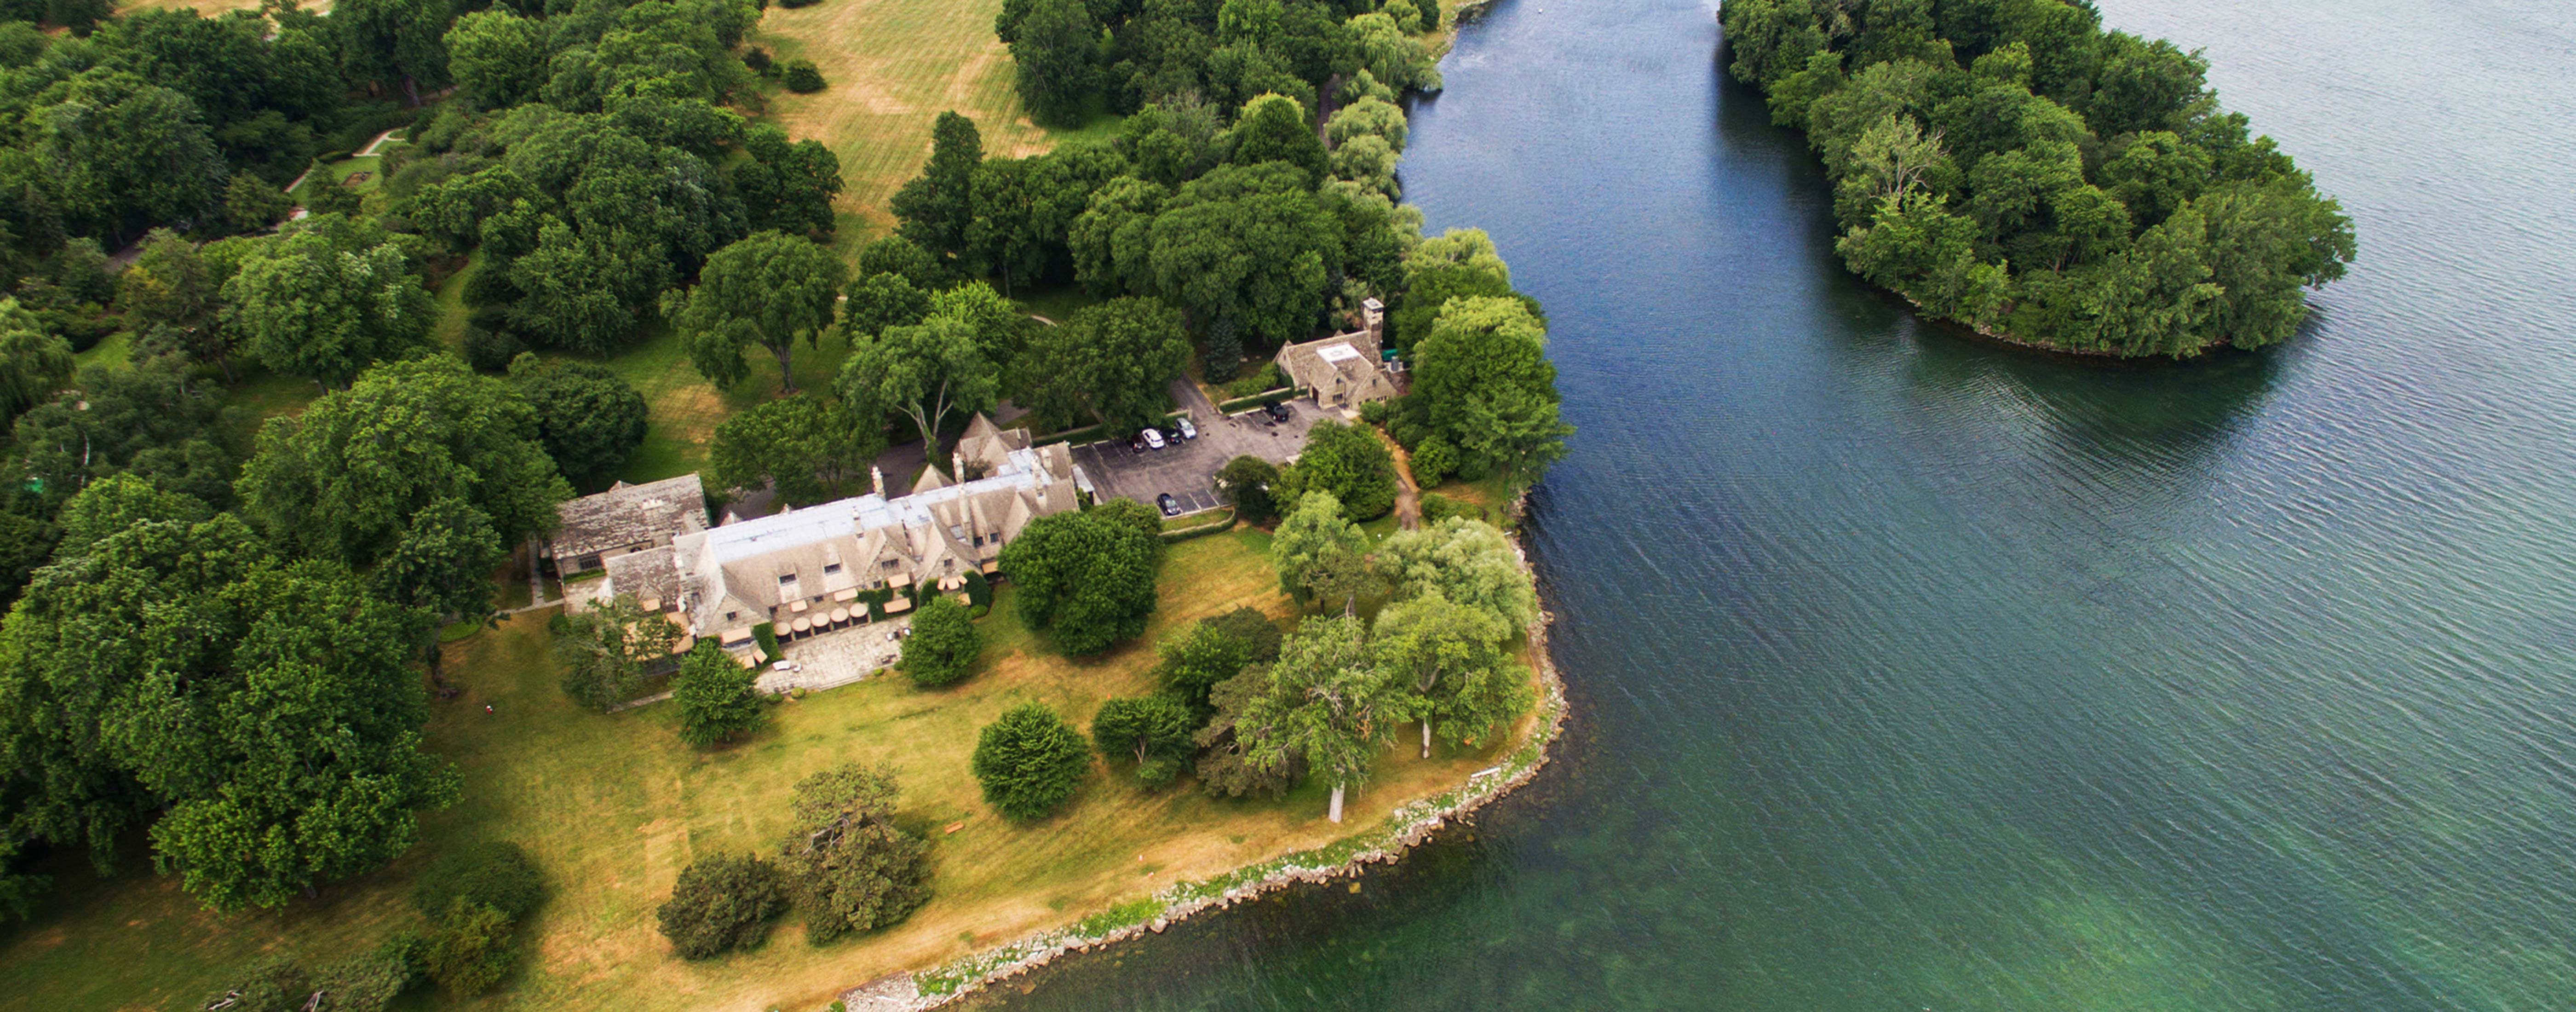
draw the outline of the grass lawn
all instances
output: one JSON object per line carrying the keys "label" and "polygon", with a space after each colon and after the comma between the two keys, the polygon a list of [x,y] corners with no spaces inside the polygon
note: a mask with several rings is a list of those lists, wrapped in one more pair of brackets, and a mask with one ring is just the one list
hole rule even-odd
{"label": "grass lawn", "polygon": [[[641,343],[601,362],[637,388],[650,407],[645,441],[619,472],[621,480],[640,483],[704,470],[714,428],[733,413],[750,408],[780,395],[779,371],[774,357],[761,347],[747,349],[751,370],[746,380],[720,391],[695,370],[678,335],[662,322],[652,321]],[[826,334],[817,346],[798,344],[790,357],[799,390],[826,396],[849,348],[840,336]]]}
{"label": "grass lawn", "polygon": [[[196,996],[238,962],[267,952],[325,961],[419,922],[407,902],[412,878],[443,850],[476,840],[511,839],[528,847],[554,878],[555,895],[526,928],[528,960],[499,994],[474,1004],[435,994],[415,1008],[820,1009],[837,990],[901,969],[925,967],[1270,856],[1322,844],[1380,821],[1401,801],[1457,785],[1502,752],[1440,753],[1427,762],[1399,744],[1340,828],[1322,820],[1327,785],[1309,784],[1282,801],[1214,801],[1190,785],[1148,794],[1110,771],[1095,771],[1066,811],[1034,825],[1014,825],[987,809],[966,769],[977,731],[1004,709],[1028,699],[1049,703],[1083,727],[1100,700],[1149,688],[1153,641],[1178,625],[1246,603],[1286,617],[1258,531],[1176,543],[1162,585],[1162,607],[1145,639],[1100,658],[1074,662],[1047,652],[1017,620],[1008,586],[981,627],[988,641],[983,669],[953,690],[922,691],[897,678],[869,681],[774,707],[771,725],[733,748],[701,752],[676,740],[674,707],[659,704],[608,717],[575,709],[557,689],[545,655],[544,612],[451,644],[449,671],[468,691],[434,707],[428,746],[458,763],[467,778],[464,801],[425,820],[424,842],[390,868],[279,912],[207,914],[168,879],[146,874],[139,854],[124,875],[102,881],[74,862],[54,868],[62,887],[43,915],[0,943],[0,1009],[164,1008]],[[793,782],[817,770],[851,760],[895,763],[906,790],[901,817],[934,841],[935,899],[894,930],[812,948],[792,913],[761,950],[701,964],[676,960],[654,927],[653,912],[688,859],[716,851],[773,852]]]}
{"label": "grass lawn", "polygon": [[782,62],[800,57],[814,61],[830,86],[812,95],[773,91],[767,118],[797,139],[818,139],[836,153],[847,185],[835,203],[841,217],[838,239],[846,254],[892,225],[888,198],[927,161],[932,125],[940,112],[954,110],[977,121],[986,154],[1021,156],[1041,153],[1067,137],[1112,135],[1117,119],[1104,114],[1077,131],[1050,131],[1032,125],[1022,112],[1014,83],[1014,65],[992,28],[1002,0],[830,0],[803,8],[770,7],[749,39]]}

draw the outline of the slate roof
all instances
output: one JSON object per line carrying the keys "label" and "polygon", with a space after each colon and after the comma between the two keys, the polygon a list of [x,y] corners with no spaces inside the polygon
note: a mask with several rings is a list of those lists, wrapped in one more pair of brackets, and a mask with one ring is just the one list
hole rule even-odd
{"label": "slate roof", "polygon": [[674,538],[706,529],[704,490],[698,475],[692,474],[640,485],[621,482],[606,492],[567,501],[559,506],[560,529],[549,541],[555,558],[562,559],[649,543],[666,543]]}

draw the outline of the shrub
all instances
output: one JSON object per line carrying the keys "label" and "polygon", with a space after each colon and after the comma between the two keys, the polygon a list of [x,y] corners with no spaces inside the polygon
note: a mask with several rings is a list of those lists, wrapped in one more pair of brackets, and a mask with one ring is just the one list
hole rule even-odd
{"label": "shrub", "polygon": [[1224,390],[1230,398],[1244,398],[1285,387],[1288,381],[1274,361],[1264,363],[1260,369],[1242,376],[1226,384]]}
{"label": "shrub", "polygon": [[361,208],[364,199],[356,190],[340,184],[337,180],[317,179],[308,183],[303,204],[312,215],[337,214],[356,214]]}
{"label": "shrub", "polygon": [[1397,490],[1391,453],[1373,430],[1328,420],[1316,424],[1309,432],[1308,442],[1298,461],[1274,486],[1273,499],[1278,502],[1294,502],[1310,491],[1332,492],[1352,520],[1363,522],[1386,515],[1392,508]]}
{"label": "shrub", "polygon": [[766,74],[773,65],[773,60],[763,47],[753,46],[746,50],[742,58],[747,68],[756,74]]}
{"label": "shrub", "polygon": [[1361,420],[1369,425],[1384,426],[1392,416],[1394,408],[1390,402],[1383,400],[1366,402],[1361,409]]}
{"label": "shrub", "polygon": [[1473,506],[1439,493],[1425,493],[1421,499],[1422,522],[1425,527],[1437,526],[1443,520],[1453,517],[1483,520],[1487,519],[1487,511],[1480,507]]}
{"label": "shrub", "polygon": [[809,60],[799,59],[787,62],[783,67],[782,81],[786,88],[796,93],[810,93],[822,90],[827,86],[817,66]]}
{"label": "shrub", "polygon": [[787,908],[782,879],[777,867],[751,856],[713,854],[694,859],[680,874],[670,899],[659,907],[657,916],[661,933],[673,943],[675,951],[685,959],[706,959],[731,950],[754,948],[766,937],[769,921]]}
{"label": "shrub", "polygon": [[979,571],[970,570],[964,577],[965,582],[964,589],[969,598],[968,603],[974,609],[990,609],[993,593],[990,581]]}
{"label": "shrub", "polygon": [[[463,304],[478,309],[507,306],[524,297],[524,292],[515,284],[505,266],[495,261],[488,260],[476,268],[466,282],[462,294]],[[483,322],[478,313],[477,322]]]}
{"label": "shrub", "polygon": [[783,656],[772,623],[763,622],[755,625],[752,630],[756,642],[763,656],[763,665],[773,664]]}
{"label": "shrub", "polygon": [[430,978],[459,995],[470,996],[486,992],[510,972],[515,954],[510,942],[514,919],[496,908],[459,897],[454,903],[427,944],[424,961]]}
{"label": "shrub", "polygon": [[985,800],[1010,818],[1028,820],[1047,816],[1070,797],[1090,768],[1092,752],[1081,736],[1046,705],[1032,702],[1013,708],[983,730],[972,760],[972,771],[983,787]]}
{"label": "shrub", "polygon": [[547,897],[543,873],[522,847],[509,841],[489,841],[464,846],[441,857],[421,878],[413,896],[418,909],[433,920],[443,916],[459,901],[492,908],[514,921],[530,915]]}
{"label": "shrub", "polygon": [[796,784],[791,827],[779,865],[798,904],[806,913],[808,941],[820,945],[852,931],[865,931],[899,922],[928,900],[926,845],[917,837],[893,825],[892,818],[899,791],[890,767],[849,764],[814,775]]}
{"label": "shrub", "polygon": [[972,670],[981,648],[980,635],[965,607],[944,593],[932,598],[921,607],[912,624],[912,634],[903,641],[898,667],[918,686],[933,687],[951,684],[961,679]]}
{"label": "shrub", "polygon": [[382,1012],[403,992],[415,984],[417,972],[411,961],[411,938],[398,938],[374,951],[346,958],[316,973],[312,987],[326,996],[321,1008],[333,1012]]}
{"label": "shrub", "polygon": [[247,1012],[291,1012],[300,1008],[309,992],[306,974],[287,957],[278,956],[260,959],[243,968],[216,988],[193,1008],[236,1010]]}

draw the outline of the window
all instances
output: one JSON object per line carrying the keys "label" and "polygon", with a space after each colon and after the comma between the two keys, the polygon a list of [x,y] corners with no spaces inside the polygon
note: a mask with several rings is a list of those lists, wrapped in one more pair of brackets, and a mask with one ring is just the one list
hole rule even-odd
{"label": "window", "polygon": [[898,564],[898,560],[891,558],[881,561],[881,568],[889,570],[896,568]]}
{"label": "window", "polygon": [[972,539],[972,545],[975,547],[982,547],[985,542],[985,538],[979,534]]}
{"label": "window", "polygon": [[783,586],[795,583],[798,577],[793,573],[781,575],[778,579],[778,583]]}
{"label": "window", "polygon": [[842,570],[842,565],[838,563],[829,563],[824,568],[824,574],[836,574]]}
{"label": "window", "polygon": [[729,611],[724,614],[727,621],[734,621],[738,619],[739,613],[735,611]]}

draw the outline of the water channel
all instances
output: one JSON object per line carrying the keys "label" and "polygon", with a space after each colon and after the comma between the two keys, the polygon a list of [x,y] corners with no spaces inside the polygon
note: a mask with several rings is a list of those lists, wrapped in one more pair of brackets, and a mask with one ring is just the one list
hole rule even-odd
{"label": "water channel", "polygon": [[1531,528],[1578,720],[1548,775],[1480,821],[1347,888],[1300,890],[1013,981],[983,1005],[1013,1008],[1698,1008],[1760,1010],[2524,1010],[2576,1008],[2576,251],[2576,16],[2553,0],[2101,1],[2110,25],[2208,50],[2220,94],[2300,159],[2357,219],[2363,257],[2292,346],[2178,367],[2093,365],[2000,348],[1922,326],[1833,261],[1827,192],[1798,135],[1771,127],[1757,95],[1721,79],[1712,4],[1682,0],[1501,0],[1445,62],[1448,91],[1417,108],[1402,181],[1434,227],[1483,226],[1549,311],[1574,449],[1538,493]]}

